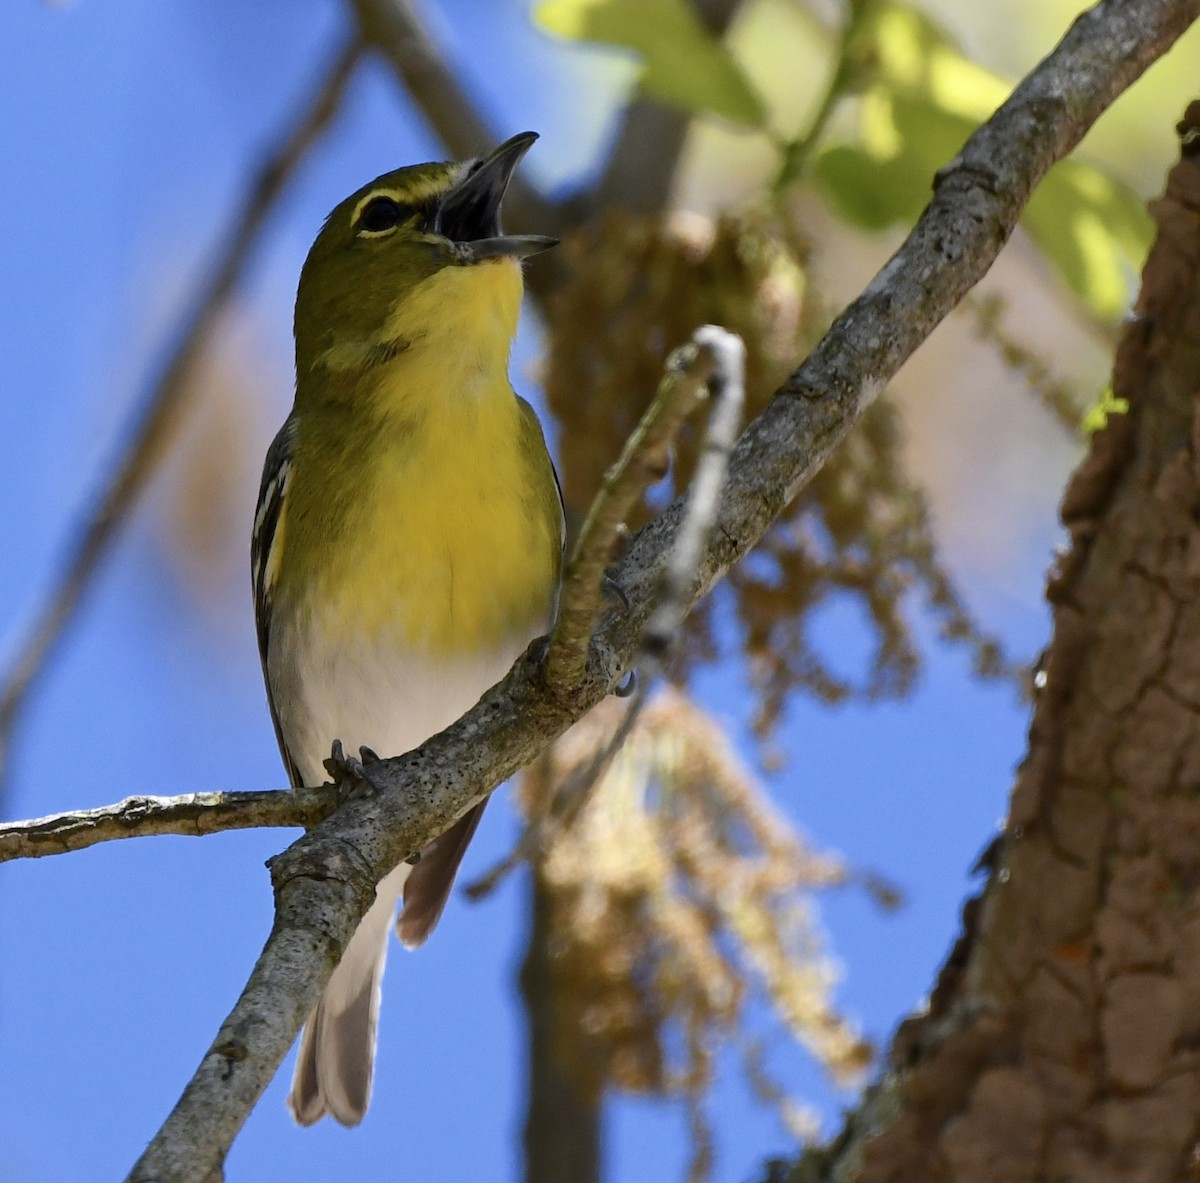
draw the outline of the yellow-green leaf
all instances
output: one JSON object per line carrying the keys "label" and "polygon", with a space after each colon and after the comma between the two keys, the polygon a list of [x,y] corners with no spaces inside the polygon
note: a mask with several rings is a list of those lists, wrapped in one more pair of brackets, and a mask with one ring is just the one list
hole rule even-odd
{"label": "yellow-green leaf", "polygon": [[1110,416],[1127,414],[1129,407],[1128,400],[1116,397],[1111,384],[1103,389],[1096,402],[1085,411],[1081,419],[1080,428],[1083,434],[1091,435],[1105,427]]}
{"label": "yellow-green leaf", "polygon": [[1125,314],[1138,272],[1149,248],[1153,226],[1140,198],[1116,179],[1083,162],[1069,159],[1057,165],[1033,194],[1021,223],[1087,310],[1104,321],[1114,322]]}
{"label": "yellow-green leaf", "polygon": [[[894,222],[912,222],[928,201],[935,172],[952,159],[968,136],[1007,97],[1008,83],[965,58],[950,38],[932,19],[897,0],[869,0],[856,26],[854,54],[871,80],[861,100],[858,144],[829,147],[814,163],[814,177],[833,207],[847,220],[876,231]],[[1124,314],[1137,270],[1150,243],[1151,224],[1136,193],[1098,168],[1070,159],[1054,168],[1033,195],[1021,224],[1085,309],[1102,320],[1114,321]]]}
{"label": "yellow-green leaf", "polygon": [[715,114],[735,123],[760,130],[767,123],[763,101],[725,45],[701,24],[687,0],[545,0],[535,6],[534,19],[543,29],[563,37],[621,47],[637,54],[643,61],[641,84],[646,93],[689,112]]}
{"label": "yellow-green leaf", "polygon": [[859,64],[869,70],[873,82],[892,91],[930,99],[942,110],[978,121],[989,115],[1007,96],[1011,87],[1000,77],[964,56],[948,32],[927,14],[897,0],[873,0],[855,23],[855,38],[851,50]]}
{"label": "yellow-green leaf", "polygon": [[837,145],[823,151],[814,163],[813,177],[835,209],[853,223],[875,232],[895,223],[912,223],[929,201],[934,173],[955,154],[975,126],[973,121],[948,112],[927,100],[898,95],[878,87],[863,97],[859,146]]}
{"label": "yellow-green leaf", "polygon": [[913,183],[916,176],[903,161],[878,159],[862,149],[851,145],[837,145],[821,153],[813,164],[813,177],[826,199],[843,219],[866,230],[877,232],[897,223],[911,221],[913,210],[922,208],[928,194],[928,185],[923,182]]}

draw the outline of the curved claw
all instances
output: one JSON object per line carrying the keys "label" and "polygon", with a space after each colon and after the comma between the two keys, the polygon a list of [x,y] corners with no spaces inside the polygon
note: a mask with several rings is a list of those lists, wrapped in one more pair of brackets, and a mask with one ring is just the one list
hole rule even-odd
{"label": "curved claw", "polygon": [[628,613],[631,607],[629,599],[623,587],[609,574],[605,573],[601,578],[601,591],[605,598],[622,608],[624,612]]}
{"label": "curved claw", "polygon": [[359,748],[361,759],[346,754],[341,739],[335,739],[332,744],[330,756],[323,761],[323,766],[333,779],[334,783],[340,785],[349,780],[374,792],[379,792],[381,787],[367,770],[366,765],[378,763],[380,759],[372,749],[364,746]]}

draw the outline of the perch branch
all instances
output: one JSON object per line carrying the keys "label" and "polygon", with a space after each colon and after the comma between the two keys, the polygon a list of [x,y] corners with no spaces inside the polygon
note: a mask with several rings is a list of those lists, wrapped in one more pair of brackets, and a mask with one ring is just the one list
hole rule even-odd
{"label": "perch branch", "polygon": [[119,839],[156,835],[203,836],[228,830],[261,827],[313,827],[332,813],[339,798],[331,786],[293,790],[194,793],[171,797],[135,796],[109,806],[82,811],[62,813],[36,819],[0,824],[0,862],[60,854]]}

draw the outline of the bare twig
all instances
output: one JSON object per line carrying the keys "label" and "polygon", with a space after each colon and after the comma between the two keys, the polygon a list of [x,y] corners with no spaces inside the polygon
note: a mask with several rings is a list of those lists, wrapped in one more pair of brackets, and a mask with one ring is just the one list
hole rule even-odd
{"label": "bare twig", "polygon": [[112,840],[157,835],[203,836],[235,829],[270,827],[313,827],[332,813],[339,799],[336,789],[328,787],[270,791],[193,793],[172,797],[136,796],[102,808],[58,814],[36,819],[0,824],[0,862],[67,853]]}
{"label": "bare twig", "polygon": [[863,0],[849,0],[845,5],[845,21],[838,35],[833,67],[824,90],[808,125],[802,134],[784,146],[783,157],[775,182],[777,191],[802,179],[811,165],[814,153],[841,101],[855,91],[856,73],[861,66],[854,56],[855,44],[863,18],[874,10]]}
{"label": "bare twig", "polygon": [[701,401],[718,362],[712,348],[695,338],[668,357],[665,375],[654,398],[627,441],[618,461],[607,471],[585,519],[565,571],[559,609],[546,660],[546,678],[551,687],[564,691],[577,683],[587,658],[588,640],[603,608],[602,580],[629,515],[649,486],[665,474],[669,461],[669,449],[681,425]]}
{"label": "bare twig", "polygon": [[[642,635],[637,662],[639,684],[617,727],[587,765],[575,771],[554,795],[544,812],[530,819],[512,851],[465,888],[468,897],[480,899],[494,889],[511,870],[546,847],[555,832],[571,827],[614,757],[627,740],[647,702],[652,680],[663,672],[692,598],[691,590],[700,558],[716,515],[737,430],[740,426],[745,392],[745,347],[740,338],[715,325],[698,328],[686,350],[711,358],[711,373],[706,384],[713,403],[699,462],[687,496],[685,512],[664,572],[660,597]],[[603,558],[606,533],[598,520],[606,514],[601,504],[608,488],[608,479],[594,502],[573,560],[582,568],[580,558],[589,526],[593,545],[600,545],[599,557]],[[656,410],[657,398],[627,445],[618,468],[629,459],[632,445],[640,436],[654,457],[655,451],[642,430]],[[609,476],[620,478],[616,468]]]}
{"label": "bare twig", "polygon": [[[479,113],[448,64],[409,0],[351,0],[363,38],[386,58],[435,134],[457,159],[464,159],[480,153],[494,145],[499,138]],[[561,234],[564,228],[559,207],[544,197],[518,173],[509,183],[504,204],[506,223],[518,233]]]}
{"label": "bare twig", "polygon": [[704,549],[715,520],[745,402],[745,345],[739,337],[713,324],[699,328],[692,339],[698,348],[709,350],[716,361],[708,386],[712,402],[708,425],[678,534],[664,574],[662,595],[646,627],[642,645],[643,660],[648,666],[647,675],[660,674],[692,601],[692,588]]}
{"label": "bare twig", "polygon": [[657,603],[646,624],[639,647],[637,662],[639,677],[637,690],[614,733],[586,766],[575,773],[556,795],[552,818],[559,824],[568,828],[581,811],[597,782],[631,733],[648,699],[652,680],[663,673],[690,605],[694,602],[693,589],[701,558],[714,524],[744,406],[745,392],[745,346],[740,338],[716,325],[705,325],[693,334],[692,345],[699,351],[707,351],[714,361],[707,386],[713,403],[695,474],[685,499],[682,517],[664,570]]}
{"label": "bare twig", "polygon": [[[635,656],[681,516],[678,503],[638,533],[615,573],[630,602],[629,610],[603,620],[580,681],[566,696],[552,692],[543,676],[536,643],[467,715],[414,751],[371,767],[378,793],[351,799],[271,863],[277,918],[243,992],[171,1113],[130,1174],[131,1183],[198,1183],[218,1171],[231,1143],[289,1048],[366,909],[378,881],[403,859],[427,844],[608,694]],[[1103,0],[1077,20],[1055,51],[1027,77],[938,177],[933,199],[900,249],[742,435],[730,461],[730,478],[691,593],[693,603],[751,549],[819,468],[900,366],[986,272],[1011,234],[1033,188],[1053,164],[1070,152],[1107,106],[1161,56],[1200,14],[1200,0]]]}
{"label": "bare twig", "polygon": [[0,697],[0,771],[16,719],[30,691],[94,575],[115,534],[167,450],[188,401],[188,377],[210,339],[262,229],[289,180],[332,119],[361,54],[361,46],[355,41],[340,50],[327,70],[324,81],[267,158],[250,186],[229,232],[176,335],[176,342],[161,373],[152,381],[140,417],[107,484],[91,501],[95,508],[67,556],[41,616],[18,649]]}

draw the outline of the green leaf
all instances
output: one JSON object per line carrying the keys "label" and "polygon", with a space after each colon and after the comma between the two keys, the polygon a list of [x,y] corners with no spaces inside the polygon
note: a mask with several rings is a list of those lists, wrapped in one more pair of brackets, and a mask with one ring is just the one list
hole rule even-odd
{"label": "green leaf", "polygon": [[1070,159],[1057,164],[1034,193],[1021,223],[1076,297],[1091,314],[1107,322],[1115,322],[1125,314],[1137,273],[1148,251],[1152,236],[1152,223],[1140,197],[1098,168]]}
{"label": "green leaf", "polygon": [[872,232],[879,232],[895,224],[911,220],[913,208],[921,209],[927,197],[927,185],[921,183],[918,190],[912,183],[914,175],[901,160],[882,161],[860,148],[848,145],[839,145],[823,151],[814,162],[812,175],[828,202],[845,221]]}
{"label": "green leaf", "polygon": [[823,150],[814,163],[813,176],[832,206],[852,223],[874,232],[897,223],[912,223],[929,201],[934,172],[955,154],[975,126],[975,121],[950,113],[928,100],[903,96],[878,87],[863,97],[860,125],[860,147],[840,145]]}
{"label": "green leaf", "polygon": [[1111,385],[1106,385],[1096,402],[1085,411],[1081,419],[1080,428],[1083,433],[1088,436],[1105,427],[1110,415],[1122,415],[1128,412],[1129,408],[1128,400],[1116,397]]}
{"label": "green leaf", "polygon": [[690,112],[715,114],[737,124],[763,130],[767,117],[763,101],[725,45],[705,29],[686,0],[543,0],[534,9],[534,20],[547,31],[566,38],[612,45],[635,52],[643,61],[641,84],[647,94]]}
{"label": "green leaf", "polygon": [[[871,84],[862,96],[858,144],[829,147],[814,163],[814,176],[830,204],[849,221],[871,231],[915,220],[929,200],[934,173],[954,157],[966,139],[1008,94],[1008,83],[965,58],[936,22],[897,0],[870,3],[858,26],[853,50],[861,68],[870,69]],[[1149,247],[1152,226],[1137,194],[1101,169],[1074,159],[1057,165],[1034,193],[1021,224],[1088,313],[1110,323],[1124,314],[1136,272]]]}
{"label": "green leaf", "polygon": [[868,2],[855,27],[855,39],[850,48],[860,68],[869,71],[871,83],[894,92],[929,99],[942,110],[978,121],[988,116],[1007,96],[1011,88],[1002,78],[964,56],[949,33],[930,16],[898,0],[875,0]]}

